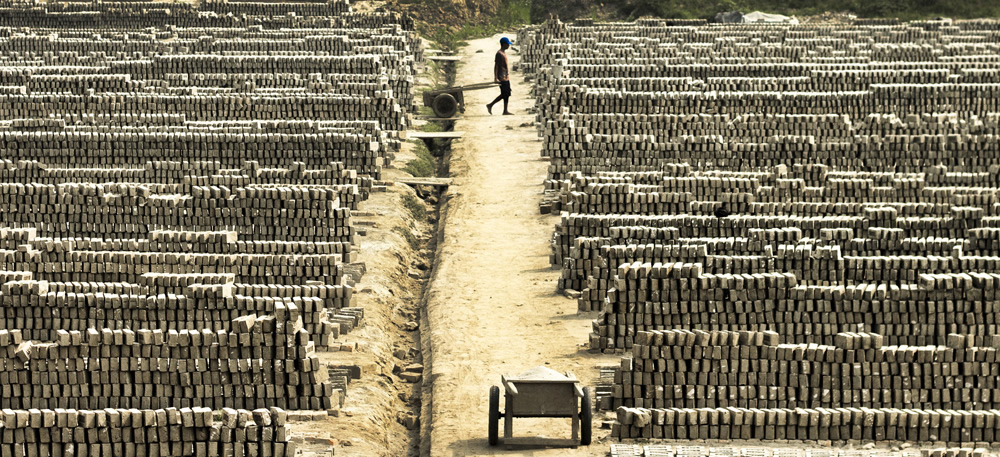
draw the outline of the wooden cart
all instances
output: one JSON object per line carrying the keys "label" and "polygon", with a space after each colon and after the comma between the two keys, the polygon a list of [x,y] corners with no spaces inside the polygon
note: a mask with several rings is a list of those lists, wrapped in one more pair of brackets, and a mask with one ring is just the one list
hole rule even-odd
{"label": "wooden cart", "polygon": [[423,93],[423,102],[425,106],[431,107],[437,117],[443,119],[454,118],[459,111],[464,113],[465,109],[463,92],[470,90],[480,90],[498,86],[498,82],[491,82],[445,88],[436,90],[427,91]]}
{"label": "wooden cart", "polygon": [[[516,445],[567,446],[587,445],[591,444],[592,428],[592,394],[590,388],[581,388],[577,379],[571,373],[561,374],[543,366],[541,366],[515,377],[501,377],[505,393],[505,411],[500,411],[500,389],[496,385],[490,388],[489,421],[489,443],[492,447],[498,443],[498,432],[500,416],[504,418],[504,444],[509,447]],[[572,418],[572,438],[568,440],[532,438],[513,438],[512,427],[514,417],[525,418]]]}

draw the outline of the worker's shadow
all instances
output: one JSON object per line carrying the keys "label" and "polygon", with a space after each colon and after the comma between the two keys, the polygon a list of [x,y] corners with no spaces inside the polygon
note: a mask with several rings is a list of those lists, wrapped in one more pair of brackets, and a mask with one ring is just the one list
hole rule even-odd
{"label": "worker's shadow", "polygon": [[[542,453],[536,451],[542,451],[564,449],[576,449],[576,447],[564,446],[528,445],[517,445],[513,446],[509,449],[504,445],[502,436],[496,446],[489,446],[485,428],[483,438],[460,440],[451,443],[448,448],[450,452],[446,455],[457,457],[472,455],[479,456],[483,455],[514,456],[522,457],[548,455],[556,455],[550,451]],[[503,433],[501,424],[501,434]]]}

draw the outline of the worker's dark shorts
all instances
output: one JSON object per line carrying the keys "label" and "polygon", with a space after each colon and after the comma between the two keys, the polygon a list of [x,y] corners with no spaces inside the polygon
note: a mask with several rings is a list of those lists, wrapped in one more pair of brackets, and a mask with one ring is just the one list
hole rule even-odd
{"label": "worker's dark shorts", "polygon": [[501,91],[501,96],[504,97],[509,97],[511,94],[511,90],[510,81],[501,81],[499,86]]}

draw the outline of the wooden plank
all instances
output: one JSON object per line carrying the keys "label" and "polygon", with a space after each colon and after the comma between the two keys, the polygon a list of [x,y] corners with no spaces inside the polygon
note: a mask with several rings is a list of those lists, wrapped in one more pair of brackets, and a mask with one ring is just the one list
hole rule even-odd
{"label": "wooden plank", "polygon": [[426,58],[433,61],[452,62],[456,62],[461,60],[461,58],[457,56],[439,56],[436,55],[432,56],[427,56]]}
{"label": "wooden plank", "polygon": [[458,117],[445,118],[431,117],[417,116],[416,119],[428,121],[455,121],[461,119]]}
{"label": "wooden plank", "polygon": [[458,131],[454,131],[450,132],[406,132],[406,138],[411,139],[448,139],[461,138],[464,134],[464,132]]}
{"label": "wooden plank", "polygon": [[488,82],[484,83],[479,83],[456,87],[457,89],[466,90],[477,90],[493,88],[498,87],[500,83],[492,82]]}
{"label": "wooden plank", "polygon": [[489,89],[498,87],[500,83],[494,82],[486,82],[482,83],[478,83],[462,86],[456,86],[433,90],[425,93],[427,95],[431,97],[435,97],[438,95],[447,93],[452,94],[460,93],[464,91]]}
{"label": "wooden plank", "polygon": [[439,186],[446,187],[452,184],[452,178],[436,178],[422,177],[420,178],[414,177],[412,178],[403,178],[395,180],[398,183],[411,185],[418,185]]}

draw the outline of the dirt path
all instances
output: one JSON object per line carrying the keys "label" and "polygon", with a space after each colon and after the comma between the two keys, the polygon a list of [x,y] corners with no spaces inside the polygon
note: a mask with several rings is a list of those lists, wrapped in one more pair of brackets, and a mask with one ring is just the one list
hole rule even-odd
{"label": "dirt path", "polygon": [[[614,363],[615,358],[587,353],[585,345],[594,315],[577,315],[575,302],[554,292],[559,272],[549,267],[549,240],[558,217],[539,215],[538,204],[548,162],[540,157],[541,143],[532,124],[535,116],[526,111],[533,103],[521,73],[512,73],[511,116],[500,116],[501,105],[489,116],[484,105],[498,94],[498,90],[466,92],[467,111],[454,128],[466,135],[453,143],[451,169],[455,182],[445,218],[437,268],[427,295],[427,313],[423,339],[430,347],[429,371],[424,371],[432,391],[431,404],[425,415],[422,454],[436,457],[482,455],[580,456],[605,455],[608,446],[600,444],[575,449],[527,449],[508,451],[503,446],[492,448],[487,445],[488,387],[500,384],[500,374],[517,374],[542,364],[561,372],[571,371],[587,385],[594,386],[598,363]],[[463,51],[456,84],[463,85],[491,80],[493,59],[500,36],[471,42]],[[570,437],[570,419],[517,419],[513,427],[515,436]],[[594,422],[595,443],[609,433]],[[519,58],[511,52],[513,63]]]}

